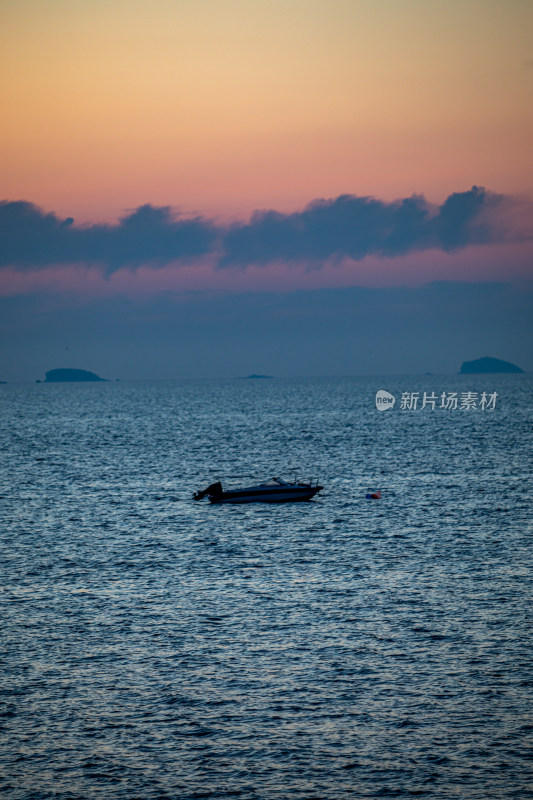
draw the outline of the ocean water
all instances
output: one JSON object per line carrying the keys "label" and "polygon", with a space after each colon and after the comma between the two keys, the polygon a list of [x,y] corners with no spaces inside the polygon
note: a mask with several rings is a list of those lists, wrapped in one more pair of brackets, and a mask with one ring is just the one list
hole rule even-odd
{"label": "ocean water", "polygon": [[[212,798],[272,799],[409,798],[486,800],[532,796],[531,543],[532,376],[450,376],[249,380],[1,386],[0,552],[1,594],[0,796],[5,800],[136,800]],[[293,474],[320,481],[325,490],[309,503],[227,506],[192,502],[192,493],[219,478],[227,487]],[[402,392],[498,393],[493,409],[400,408]],[[377,412],[373,398],[380,388],[397,397],[393,410]],[[382,488],[381,501],[364,499],[369,488]]]}

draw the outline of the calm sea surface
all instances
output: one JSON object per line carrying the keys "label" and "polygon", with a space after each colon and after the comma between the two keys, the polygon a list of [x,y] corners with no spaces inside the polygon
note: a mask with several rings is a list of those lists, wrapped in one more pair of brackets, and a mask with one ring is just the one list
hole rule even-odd
{"label": "calm sea surface", "polygon": [[[152,800],[156,798],[332,799],[341,798],[524,798],[532,795],[531,618],[532,375],[488,375],[191,382],[11,385],[0,387],[0,545],[1,595],[0,796],[6,800]],[[326,489],[313,501],[303,504],[222,506],[191,502],[192,492],[219,478],[227,488],[277,475],[291,479],[296,471],[302,479],[318,478]],[[400,409],[401,392],[434,392],[498,392],[494,410]],[[397,397],[393,410],[378,413],[373,400],[379,388]],[[380,502],[364,499],[369,487],[383,490]]]}

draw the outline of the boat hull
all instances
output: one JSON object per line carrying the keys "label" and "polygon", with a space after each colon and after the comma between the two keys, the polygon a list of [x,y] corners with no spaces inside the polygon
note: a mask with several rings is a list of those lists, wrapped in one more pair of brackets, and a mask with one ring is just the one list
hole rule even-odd
{"label": "boat hull", "polygon": [[255,502],[270,503],[300,502],[310,500],[322,487],[282,487],[266,490],[260,487],[253,488],[230,491],[226,491],[219,495],[213,495],[209,496],[210,502],[215,504],[228,503],[238,504]]}

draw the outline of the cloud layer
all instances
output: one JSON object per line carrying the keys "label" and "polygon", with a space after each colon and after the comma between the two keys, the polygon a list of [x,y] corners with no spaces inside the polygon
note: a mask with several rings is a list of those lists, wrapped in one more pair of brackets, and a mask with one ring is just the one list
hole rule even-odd
{"label": "cloud layer", "polygon": [[0,203],[0,267],[22,270],[32,270],[65,264],[97,264],[108,275],[122,268],[135,269],[140,266],[156,268],[175,262],[189,263],[199,258],[209,257],[221,269],[261,266],[276,262],[302,262],[317,268],[332,260],[351,259],[357,261],[369,256],[390,258],[431,249],[449,252],[470,246],[521,242],[532,238],[532,204],[513,197],[492,193],[475,186],[468,191],[451,194],[441,206],[431,205],[421,194],[387,203],[376,198],[344,195],[328,200],[315,200],[301,211],[285,214],[273,210],[256,212],[249,221],[226,226],[204,217],[189,218],[174,214],[169,207],[141,206],[112,225],[75,225],[72,218],[61,219],[25,201]]}
{"label": "cloud layer", "polygon": [[132,268],[148,264],[160,266],[175,260],[198,257],[210,252],[219,233],[211,222],[202,218],[184,219],[174,216],[169,207],[154,207],[148,204],[140,207],[114,225],[75,226],[72,218],[60,219],[53,213],[45,213],[30,202],[0,202],[0,267],[39,268],[67,263],[100,264],[109,274],[124,266]]}
{"label": "cloud layer", "polygon": [[[72,366],[89,369],[107,378],[168,378],[248,375],[252,372],[277,375],[330,375],[458,372],[461,362],[488,355],[512,361],[527,370],[532,370],[531,323],[533,316],[533,291],[503,283],[436,282],[419,287],[394,287],[378,288],[348,287],[302,291],[230,293],[194,292],[178,298],[169,292],[138,297],[59,297],[37,294],[0,299],[0,338],[10,345],[0,350],[0,378],[7,381],[41,379],[47,369]],[[487,376],[487,386],[494,385],[494,376]],[[428,377],[428,384],[434,386],[435,377]]]}

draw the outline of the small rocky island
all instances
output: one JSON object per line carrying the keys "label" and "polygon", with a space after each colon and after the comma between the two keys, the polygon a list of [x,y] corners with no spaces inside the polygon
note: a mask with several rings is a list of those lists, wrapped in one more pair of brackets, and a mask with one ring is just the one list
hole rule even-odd
{"label": "small rocky island", "polygon": [[521,373],[525,372],[521,368],[510,362],[490,357],[484,357],[471,361],[463,362],[460,370],[460,374],[472,374],[495,373]]}
{"label": "small rocky island", "polygon": [[106,379],[100,377],[96,374],[92,372],[80,369],[66,368],[56,369],[46,372],[45,383],[56,382],[77,382],[100,381],[105,381]]}

